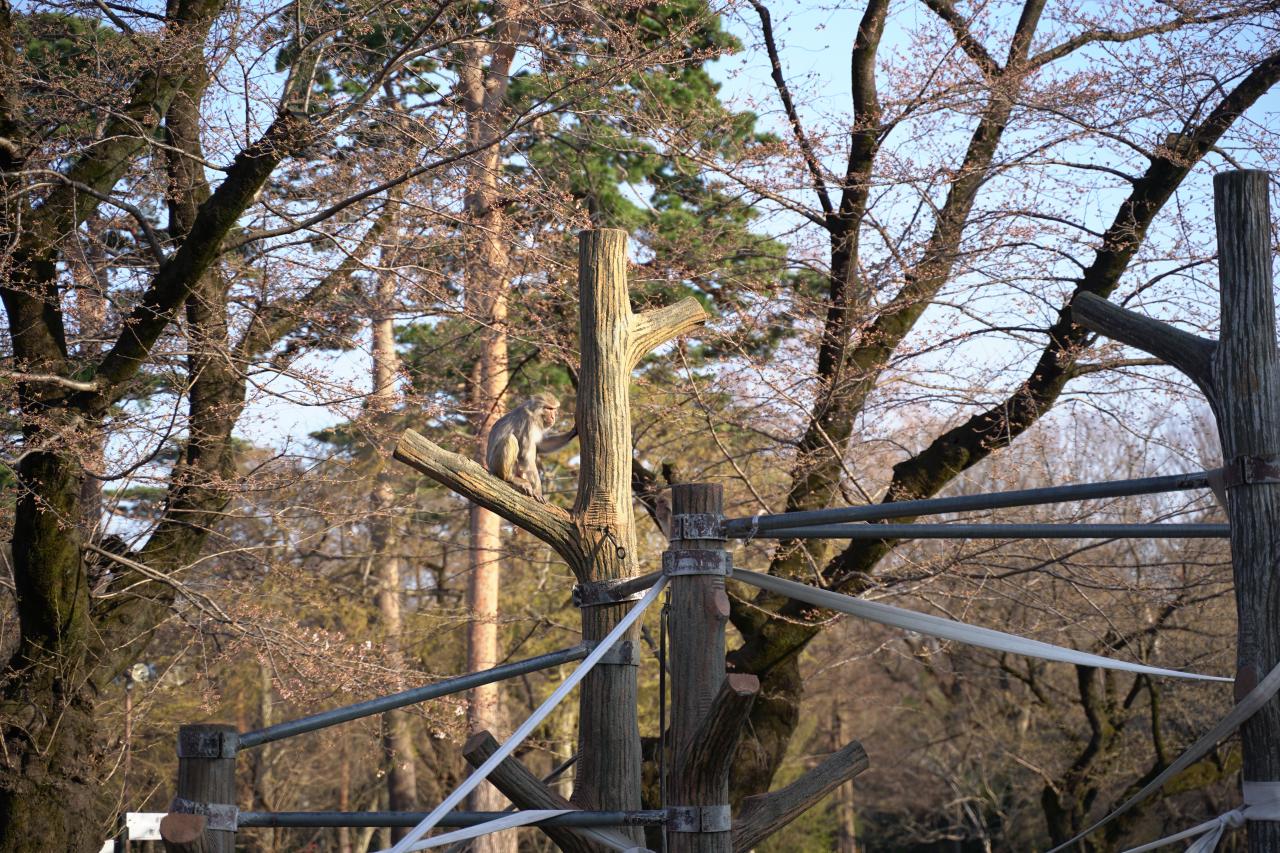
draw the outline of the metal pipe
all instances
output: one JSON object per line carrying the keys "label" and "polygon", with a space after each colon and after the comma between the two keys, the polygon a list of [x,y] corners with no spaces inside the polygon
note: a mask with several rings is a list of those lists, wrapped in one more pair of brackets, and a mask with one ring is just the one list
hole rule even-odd
{"label": "metal pipe", "polygon": [[592,651],[586,644],[581,645],[476,672],[439,681],[432,684],[342,707],[239,735],[239,747],[243,749],[325,728],[424,701],[468,690],[483,685],[567,663],[584,659]]}
{"label": "metal pipe", "polygon": [[[429,813],[423,812],[356,812],[319,811],[315,812],[239,812],[237,828],[286,827],[302,828],[313,827],[392,827],[415,826]],[[663,825],[667,814],[662,810],[637,810],[633,811],[586,811],[574,812],[540,821],[531,826],[603,827]],[[482,824],[509,815],[509,812],[476,812],[454,811],[445,815],[437,825],[447,827],[468,827]]]}
{"label": "metal pipe", "polygon": [[1136,538],[1229,538],[1231,527],[1227,524],[1067,524],[1028,523],[1024,524],[836,524],[775,529],[758,536],[763,539],[847,539],[868,540],[891,539],[1113,539]]}
{"label": "metal pipe", "polygon": [[644,591],[652,587],[663,574],[659,570],[618,582],[611,589],[612,593],[619,598],[623,598],[632,594]]}
{"label": "metal pipe", "polygon": [[724,528],[730,538],[751,538],[766,531],[805,525],[878,520],[955,512],[980,511],[1004,508],[1209,488],[1209,472],[1192,473],[1097,483],[1090,483],[940,498],[901,501],[861,506],[788,513],[726,520]]}

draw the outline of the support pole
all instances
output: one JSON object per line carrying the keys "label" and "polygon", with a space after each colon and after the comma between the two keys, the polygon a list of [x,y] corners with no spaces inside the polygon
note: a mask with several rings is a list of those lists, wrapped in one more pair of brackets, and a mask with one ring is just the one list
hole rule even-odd
{"label": "support pole", "polygon": [[[1072,305],[1073,318],[1083,326],[1160,357],[1195,381],[1209,400],[1217,422],[1224,458],[1222,485],[1226,493],[1238,618],[1236,699],[1244,697],[1280,660],[1280,624],[1275,617],[1280,551],[1280,356],[1277,352],[1267,172],[1237,171],[1215,175],[1215,218],[1219,259],[1221,327],[1220,341],[1207,340],[1121,308],[1095,296],[1083,293]],[[1244,782],[1280,783],[1280,701],[1277,697],[1241,726]],[[1246,823],[1250,853],[1280,850],[1280,821],[1250,821]]]}
{"label": "support pole", "polygon": [[[1277,353],[1267,172],[1243,171],[1215,175],[1215,216],[1218,239],[1222,319],[1220,341],[1211,360],[1217,419],[1227,469],[1238,459],[1257,459],[1280,465],[1280,357]],[[1241,697],[1280,661],[1280,627],[1275,610],[1280,559],[1280,479],[1273,475],[1260,481],[1229,484],[1227,491],[1238,620],[1236,697]],[[1280,782],[1280,701],[1274,699],[1242,726],[1243,779],[1247,782]],[[1248,822],[1249,849],[1254,853],[1280,850],[1280,822]]]}
{"label": "support pole", "polygon": [[725,676],[725,629],[729,614],[729,602],[725,589],[725,577],[731,565],[720,530],[724,492],[719,484],[689,484],[673,486],[671,540],[662,564],[671,582],[670,627],[671,719],[670,740],[674,766],[669,784],[667,848],[670,853],[729,853],[732,849],[728,773],[745,718],[759,688],[758,680],[748,675]]}
{"label": "support pole", "polygon": [[178,763],[176,795],[168,814],[161,822],[161,835],[167,853],[234,853],[236,832],[235,767],[238,744],[235,726],[216,724],[180,726],[177,743]]}

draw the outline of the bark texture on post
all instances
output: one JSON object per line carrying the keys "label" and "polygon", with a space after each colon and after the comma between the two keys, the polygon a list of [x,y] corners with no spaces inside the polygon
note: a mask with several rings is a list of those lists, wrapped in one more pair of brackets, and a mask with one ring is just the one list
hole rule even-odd
{"label": "bark texture on post", "polygon": [[[728,770],[742,728],[760,685],[754,675],[725,676],[725,628],[730,612],[724,576],[709,574],[672,576],[669,628],[673,653],[670,657],[672,774],[668,787],[671,807],[729,807]],[[689,518],[723,517],[723,487],[718,484],[685,484],[672,487],[672,536],[669,554],[674,558],[683,553],[709,552],[724,555],[724,539],[683,538],[689,531],[684,521]],[[716,831],[667,831],[667,849],[673,853],[730,853],[733,839],[727,825]]]}
{"label": "bark texture on post", "polygon": [[[1280,356],[1277,352],[1267,172],[1238,171],[1215,175],[1215,215],[1219,253],[1221,336],[1217,343],[1171,328],[1095,297],[1079,297],[1072,307],[1074,320],[1092,330],[1161,357],[1193,379],[1208,397],[1216,418],[1222,445],[1238,617],[1236,697],[1240,698],[1280,661],[1280,628],[1275,607],[1280,559],[1280,482],[1263,468],[1280,466]],[[1241,727],[1245,781],[1280,782],[1280,699],[1274,699]],[[1280,850],[1280,822],[1251,821],[1246,824],[1251,852]]]}
{"label": "bark texture on post", "polygon": [[[1222,315],[1220,341],[1211,361],[1212,382],[1219,398],[1214,402],[1225,464],[1245,456],[1280,462],[1280,362],[1277,353],[1267,172],[1247,171],[1214,176]],[[1280,482],[1243,484],[1227,490],[1233,566],[1238,616],[1237,698],[1253,688],[1280,660],[1280,617],[1275,608],[1280,560]],[[1241,727],[1244,781],[1280,782],[1280,700],[1274,699]],[[1248,822],[1249,849],[1255,853],[1280,850],[1280,822]]]}
{"label": "bark texture on post", "polygon": [[[626,232],[606,229],[580,234],[580,304],[581,360],[576,415],[581,447],[578,493],[571,513],[530,498],[463,457],[444,450],[410,430],[401,437],[395,457],[542,539],[567,561],[582,583],[639,576],[631,490],[632,441],[629,402],[630,371],[654,348],[698,327],[707,317],[695,298],[636,314],[630,310],[626,277]],[[636,712],[637,689],[636,666],[623,663],[604,663],[585,677],[580,691],[579,746],[581,757],[577,768],[573,801],[583,809],[637,810],[641,803],[641,754]],[[584,641],[598,641],[621,620],[629,605],[583,607],[582,618]],[[637,636],[634,632],[619,644],[635,649]],[[641,834],[637,828],[621,830],[639,844]]]}
{"label": "bark texture on post", "polygon": [[[214,724],[180,726],[178,738],[178,761],[176,798],[186,801],[176,812],[211,806],[233,806],[236,801],[235,768],[238,731],[235,726]],[[235,853],[235,830],[209,828],[206,823],[183,816],[168,822],[169,838],[163,823],[161,829],[167,853]]]}
{"label": "bark texture on post", "polygon": [[[626,232],[611,229],[581,233],[579,247],[579,276],[581,361],[576,409],[581,451],[579,486],[572,515],[581,541],[591,543],[591,558],[579,567],[579,577],[587,583],[639,575],[631,492],[632,439],[629,404],[631,315],[626,278]],[[579,755],[573,799],[585,809],[629,810],[641,808],[641,755],[637,716],[637,667],[627,664],[601,664],[585,677],[579,692]],[[608,605],[581,608],[583,640],[597,643],[624,617],[630,605]],[[638,625],[621,642],[636,649]],[[639,843],[643,834],[632,828],[627,834]]]}

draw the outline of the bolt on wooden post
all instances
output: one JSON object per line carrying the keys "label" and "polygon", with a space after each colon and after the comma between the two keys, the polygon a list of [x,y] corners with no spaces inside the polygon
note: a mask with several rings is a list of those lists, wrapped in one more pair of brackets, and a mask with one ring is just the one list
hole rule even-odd
{"label": "bolt on wooden post", "polygon": [[663,571],[670,577],[670,669],[672,690],[670,739],[673,762],[668,788],[667,849],[673,853],[729,853],[733,850],[728,775],[742,729],[760,686],[755,676],[739,674],[725,676],[725,629],[730,609],[724,581],[732,568],[722,532],[723,490],[719,484],[689,484],[673,486],[670,548],[663,556]]}
{"label": "bolt on wooden post", "polygon": [[230,725],[204,724],[180,726],[177,743],[178,763],[176,795],[169,813],[162,819],[160,829],[166,853],[234,853],[235,846],[237,810],[235,803],[235,769],[239,730]]}

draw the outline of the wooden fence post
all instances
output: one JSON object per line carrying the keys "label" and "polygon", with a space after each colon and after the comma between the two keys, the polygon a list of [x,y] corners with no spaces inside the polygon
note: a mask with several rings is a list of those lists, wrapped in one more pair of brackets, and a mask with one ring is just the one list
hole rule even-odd
{"label": "wooden fence post", "polygon": [[[1267,172],[1239,171],[1215,175],[1215,216],[1219,253],[1221,335],[1212,359],[1211,377],[1224,460],[1238,621],[1236,696],[1241,698],[1280,661],[1280,629],[1275,608],[1280,560],[1280,357],[1277,353]],[[1250,782],[1280,782],[1280,701],[1274,699],[1242,725],[1243,779]],[[1250,851],[1280,851],[1280,822],[1250,821],[1247,825]]]}
{"label": "wooden fence post", "polygon": [[[1276,616],[1280,561],[1280,355],[1277,351],[1267,172],[1235,171],[1214,176],[1215,216],[1219,254],[1221,333],[1216,343],[1126,310],[1093,295],[1083,294],[1072,303],[1073,319],[1085,327],[1155,355],[1182,371],[1200,387],[1211,404],[1218,426],[1224,460],[1217,484],[1225,495],[1230,522],[1232,558],[1238,617],[1236,697],[1247,694],[1280,660],[1280,628]],[[1274,698],[1240,727],[1245,782],[1280,783],[1280,698]],[[1280,851],[1280,821],[1247,821],[1250,852]]]}
{"label": "wooden fence post", "polygon": [[176,794],[169,813],[162,819],[160,829],[166,853],[234,853],[238,809],[234,805],[236,796],[235,767],[238,744],[238,730],[235,726],[215,724],[181,725],[178,736],[178,765]]}
{"label": "wooden fence post", "polygon": [[725,629],[730,610],[724,580],[732,568],[721,531],[724,492],[719,484],[689,484],[673,486],[670,548],[663,556],[663,571],[670,576],[671,603],[669,616],[670,646],[669,665],[672,685],[670,738],[673,768],[669,786],[667,849],[673,853],[729,853],[733,849],[729,797],[728,775],[741,730],[760,686],[754,675],[725,675]]}

